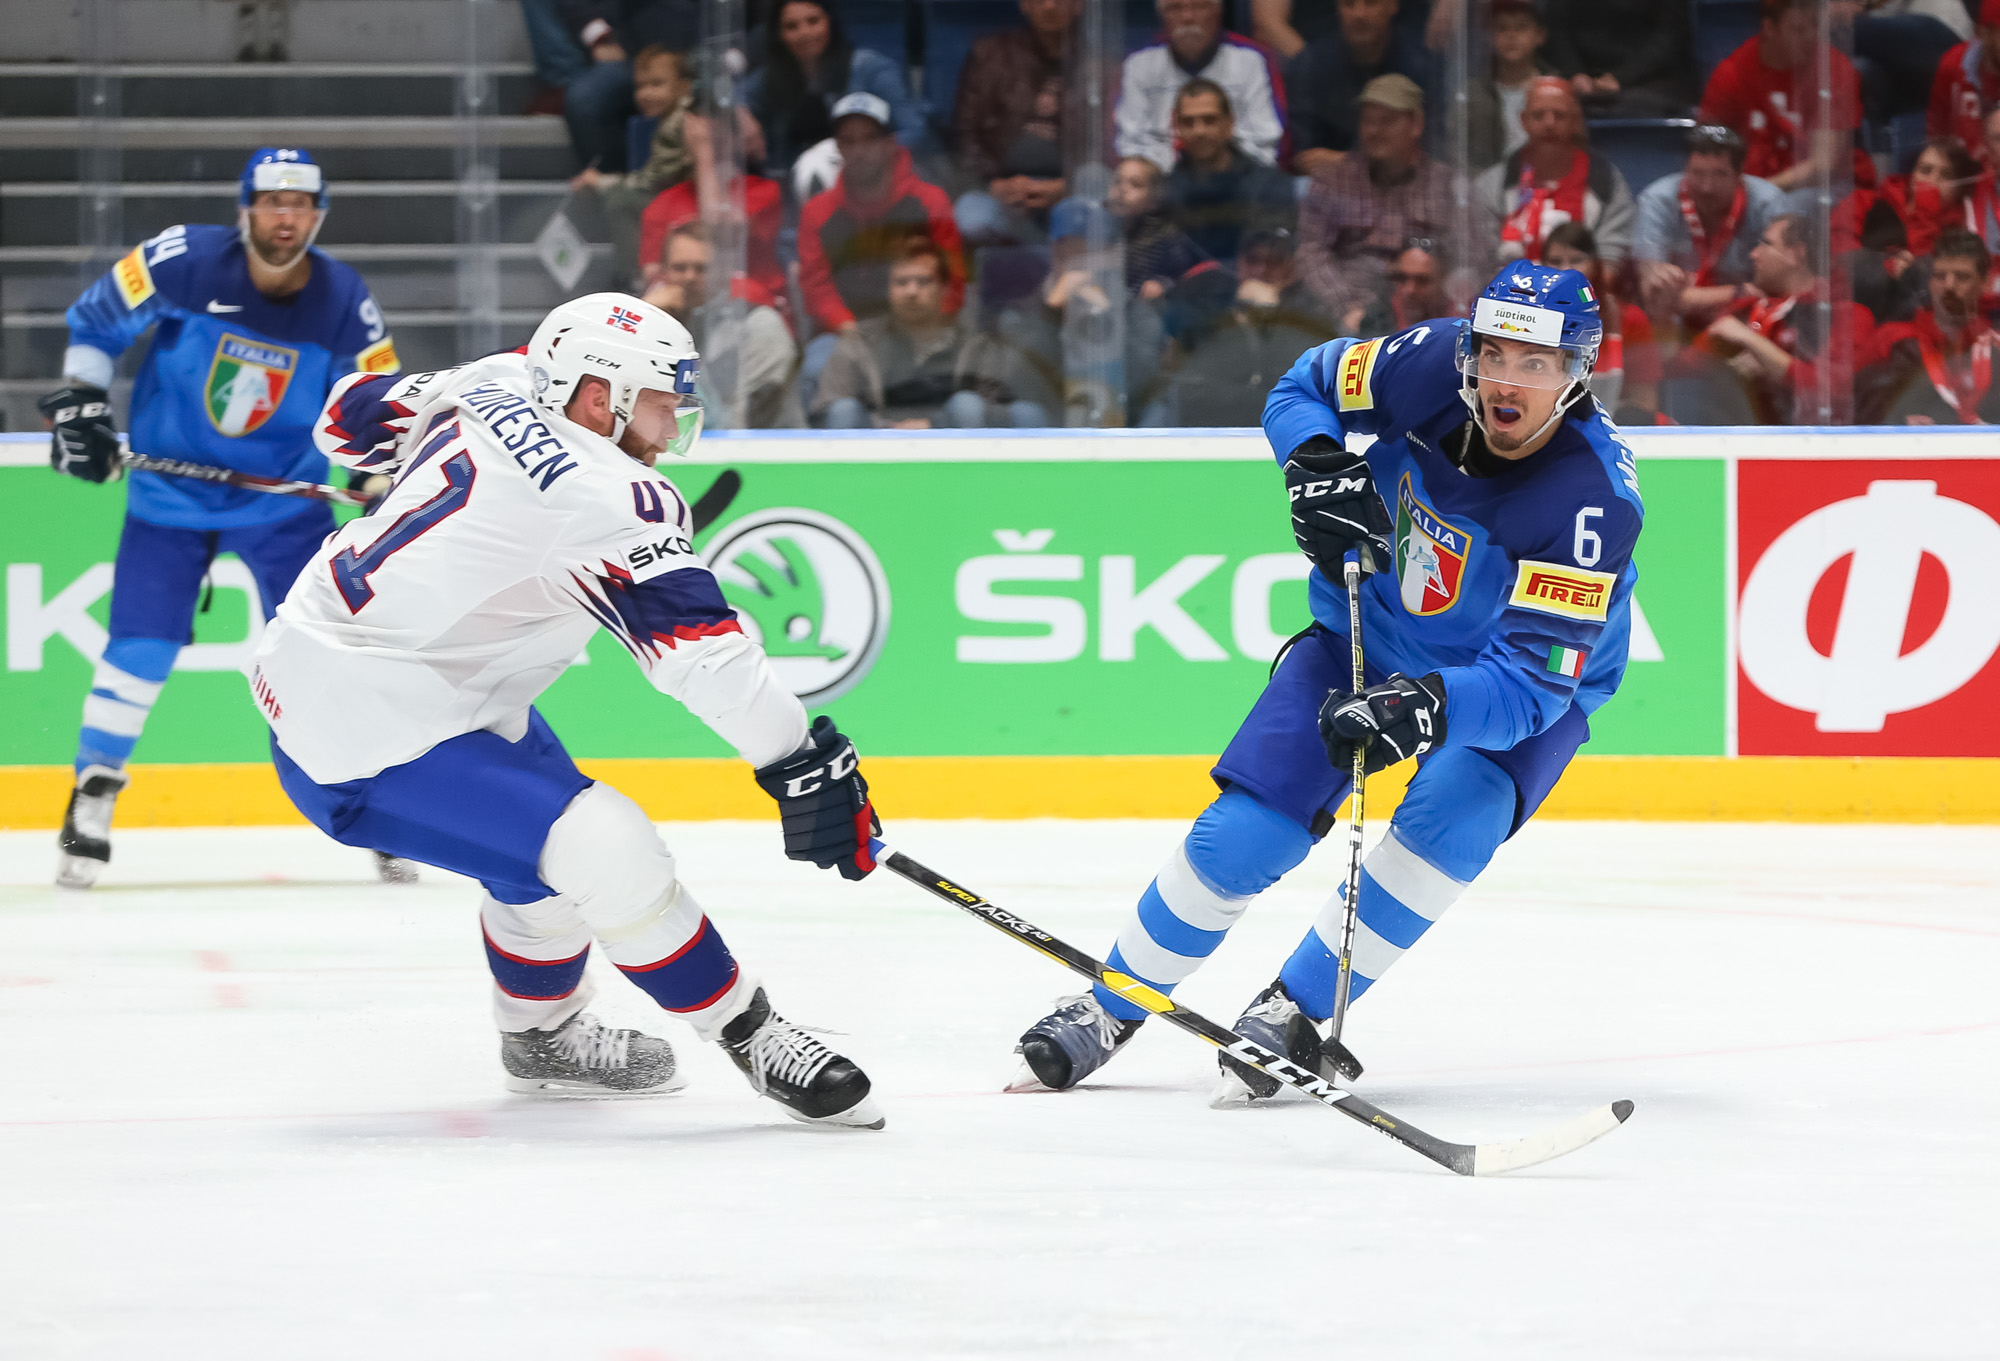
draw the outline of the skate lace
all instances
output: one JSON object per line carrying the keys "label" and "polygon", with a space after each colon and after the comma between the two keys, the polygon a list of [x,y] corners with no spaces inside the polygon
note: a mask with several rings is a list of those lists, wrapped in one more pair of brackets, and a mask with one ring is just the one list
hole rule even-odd
{"label": "skate lace", "polygon": [[605,1027],[593,1018],[582,1017],[555,1035],[555,1046],[562,1056],[586,1069],[612,1069],[624,1066],[629,1045],[629,1033]]}
{"label": "skate lace", "polygon": [[811,1036],[806,1029],[774,1015],[749,1038],[747,1053],[753,1087],[760,1095],[767,1090],[772,1079],[802,1089],[834,1055],[829,1049]]}
{"label": "skate lace", "polygon": [[1080,1018],[1093,1025],[1101,1048],[1108,1051],[1116,1047],[1123,1022],[1109,1014],[1091,993],[1084,993],[1061,1001],[1060,1005],[1064,1008],[1076,1007]]}

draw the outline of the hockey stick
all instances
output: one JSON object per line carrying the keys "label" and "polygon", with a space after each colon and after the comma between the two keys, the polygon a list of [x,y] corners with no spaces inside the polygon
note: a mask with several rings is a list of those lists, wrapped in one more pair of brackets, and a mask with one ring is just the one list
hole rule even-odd
{"label": "hockey stick", "polygon": [[1396,1118],[1323,1077],[1179,1005],[1159,991],[1103,963],[875,839],[870,842],[875,862],[1078,974],[1104,985],[1131,1003],[1210,1044],[1460,1175],[1491,1175],[1526,1167],[1570,1153],[1610,1132],[1630,1116],[1634,1103],[1621,1099],[1544,1133],[1506,1142],[1471,1145],[1444,1141]]}
{"label": "hockey stick", "polygon": [[742,483],[741,475],[735,469],[725,469],[702,495],[690,507],[691,537],[701,534],[722,515],[740,490]]}
{"label": "hockey stick", "polygon": [[[1351,981],[1351,956],[1356,928],[1363,848],[1365,768],[1365,742],[1356,742],[1353,749],[1349,817],[1349,855],[1334,1004],[1328,1034],[1321,1044],[1322,1055],[1351,1082],[1360,1076],[1363,1066],[1342,1041],[1345,1015],[1350,1001]],[[1352,690],[1357,696],[1366,690],[1359,593],[1361,578],[1358,548],[1344,554],[1343,575],[1347,594],[1350,631]]]}
{"label": "hockey stick", "polygon": [[263,477],[221,467],[127,452],[121,456],[122,466],[131,471],[140,471],[225,484],[253,491],[313,499],[337,505],[366,507],[367,499],[355,493],[328,485],[302,481]]}

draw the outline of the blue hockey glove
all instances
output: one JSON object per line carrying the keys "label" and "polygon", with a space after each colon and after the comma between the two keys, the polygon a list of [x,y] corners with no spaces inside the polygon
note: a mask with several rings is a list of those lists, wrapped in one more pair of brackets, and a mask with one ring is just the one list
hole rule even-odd
{"label": "blue hockey glove", "polygon": [[56,471],[95,483],[105,483],[119,465],[121,448],[104,388],[76,382],[38,400],[37,409],[51,423],[52,435],[50,462]]}
{"label": "blue hockey glove", "polygon": [[813,723],[808,747],[792,756],[757,770],[754,778],[779,804],[786,857],[838,870],[844,879],[860,880],[876,867],[869,846],[871,836],[881,831],[852,742],[840,733],[830,717],[822,716]]}
{"label": "blue hockey glove", "polygon": [[1319,727],[1330,761],[1341,771],[1351,768],[1356,743],[1365,744],[1365,771],[1370,775],[1392,764],[1421,755],[1444,742],[1446,733],[1445,690],[1440,676],[1434,672],[1415,680],[1398,673],[1357,695],[1330,689],[1319,713]]}
{"label": "blue hockey glove", "polygon": [[1377,494],[1365,457],[1348,451],[1328,436],[1318,435],[1294,450],[1284,467],[1295,537],[1301,551],[1335,583],[1342,581],[1342,560],[1347,551],[1358,549],[1363,574],[1385,569],[1391,561],[1389,538],[1392,525],[1381,497]]}

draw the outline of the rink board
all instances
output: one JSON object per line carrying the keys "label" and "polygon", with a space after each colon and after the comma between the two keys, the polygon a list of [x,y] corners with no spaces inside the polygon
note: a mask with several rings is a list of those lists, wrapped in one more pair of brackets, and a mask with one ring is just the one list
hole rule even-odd
{"label": "rink board", "polygon": [[[764,642],[783,681],[858,737],[884,805],[920,816],[1184,816],[1209,796],[1205,771],[1262,684],[1275,649],[1307,621],[1304,586],[1266,445],[1255,432],[712,435],[692,462],[669,470],[693,497],[725,466],[743,473],[743,492],[700,544],[750,632]],[[1593,741],[1547,807],[1551,816],[2000,821],[2000,438],[1985,431],[1631,431],[1646,508],[1631,660],[1621,692],[1593,721]],[[59,814],[80,704],[102,636],[123,493],[56,477],[43,466],[43,436],[0,441],[0,564],[5,566],[6,666],[0,681],[0,826],[46,826]],[[290,820],[263,761],[266,738],[240,677],[259,620],[246,571],[223,557],[212,597],[134,756],[148,770],[121,805],[121,822],[194,825]],[[718,738],[649,688],[612,638],[601,634],[540,705],[574,753],[668,818],[762,816],[761,798]]]}

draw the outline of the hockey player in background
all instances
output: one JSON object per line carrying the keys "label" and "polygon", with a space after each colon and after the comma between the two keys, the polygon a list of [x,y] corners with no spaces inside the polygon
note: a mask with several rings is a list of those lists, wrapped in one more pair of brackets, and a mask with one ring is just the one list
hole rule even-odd
{"label": "hockey player in background", "polygon": [[[120,444],[108,397],[117,358],[150,328],[155,332],[134,386],[128,420],[135,451],[275,478],[322,482],[327,462],[312,446],[311,427],[335,379],[356,370],[393,374],[399,365],[381,313],[357,273],[312,245],[326,217],[327,188],[321,169],[303,149],[262,148],[252,154],[240,178],[237,227],[200,224],[170,227],[126,255],[70,307],[64,386],[37,404],[53,428],[51,460],[57,471],[102,484],[120,471]],[[207,482],[134,472],[114,570],[107,645],[95,669],[75,761],[76,781],[60,835],[58,883],[87,888],[110,859],[109,829],[116,799],[128,781],[125,765],[181,648],[189,643],[201,586],[218,551],[235,552],[252,571],[266,618],[334,524],[327,504]],[[401,868],[382,860],[384,878],[405,877]]]}
{"label": "hockey player in background", "polygon": [[[1108,959],[1111,967],[1169,993],[1201,964],[1258,894],[1303,860],[1347,795],[1355,743],[1364,743],[1369,773],[1414,756],[1420,763],[1389,830],[1363,862],[1350,994],[1358,999],[1439,917],[1538,807],[1589,732],[1589,717],[1617,688],[1626,665],[1634,547],[1643,513],[1631,451],[1587,389],[1602,332],[1597,303],[1583,274],[1517,263],[1500,270],[1466,319],[1431,320],[1380,339],[1334,341],[1307,352],[1269,395],[1262,422],[1285,476],[1297,543],[1315,565],[1308,588],[1314,624],[1293,642],[1212,774],[1221,791],[1141,898]],[[1235,1025],[1241,1035],[1320,1070],[1320,1024],[1334,1009],[1345,886]],[[1102,987],[1064,1003],[1022,1037],[1023,1085],[1069,1088],[1129,1042],[1147,1013]],[[1353,695],[1343,556],[1359,549],[1368,688]],[[1217,1105],[1269,1099],[1278,1081],[1225,1057]],[[1376,437],[1364,456],[1348,447],[1357,434]]]}
{"label": "hockey player in background", "polygon": [[692,547],[689,506],[653,465],[661,452],[686,453],[700,431],[697,356],[687,329],[662,310],[623,294],[594,294],[552,310],[523,350],[408,379],[356,374],[336,387],[315,434],[322,451],[350,468],[394,476],[394,485],[369,515],[343,526],[318,552],[264,634],[250,674],[282,785],[303,814],[335,839],[453,870],[483,882],[481,917],[506,1070],[514,1090],[561,1096],[651,1095],[683,1085],[666,1040],[604,1026],[586,1011],[591,939],[632,982],[726,1050],[756,1088],[805,1122],[880,1128],[865,1074],[775,1011],[676,872],[675,860],[638,804],[581,774],[532,704],[603,627],[625,645],[656,688],[679,700],[741,753],[779,805],[787,854],[858,879],[874,868],[867,841],[876,823],[852,744],[823,716],[809,729],[801,702],[777,681]]}

